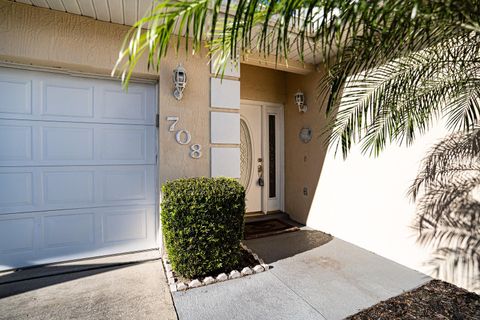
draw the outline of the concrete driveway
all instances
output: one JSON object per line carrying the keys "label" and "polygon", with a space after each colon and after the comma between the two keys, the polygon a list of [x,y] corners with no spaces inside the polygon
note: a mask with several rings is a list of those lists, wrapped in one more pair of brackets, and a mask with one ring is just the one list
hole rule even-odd
{"label": "concrete driveway", "polygon": [[247,241],[247,245],[274,267],[270,270],[260,274],[181,292],[175,292],[173,296],[179,319],[213,320],[234,319],[244,320],[249,319],[342,319],[376,303],[417,287],[429,281],[429,277],[339,239],[332,238],[320,232],[304,228],[300,231]]}
{"label": "concrete driveway", "polygon": [[0,319],[163,319],[172,320],[177,319],[170,293],[166,281],[158,251],[151,251],[141,253],[124,255],[105,258],[93,259],[29,269],[13,273],[0,273]]}

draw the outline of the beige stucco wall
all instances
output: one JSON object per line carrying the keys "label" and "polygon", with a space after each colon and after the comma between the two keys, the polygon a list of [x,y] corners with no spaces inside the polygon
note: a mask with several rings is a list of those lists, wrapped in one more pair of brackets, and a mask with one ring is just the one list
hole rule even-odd
{"label": "beige stucco wall", "polygon": [[287,73],[282,71],[244,64],[242,62],[240,71],[241,81],[241,90],[240,88],[241,99],[268,102],[284,104],[286,100],[286,77]]}
{"label": "beige stucco wall", "polygon": [[[109,76],[114,65],[125,34],[129,27],[121,25],[99,21],[86,17],[0,0],[0,61],[51,67],[63,70],[92,73]],[[209,68],[207,59],[198,55],[185,57],[185,51],[180,51],[178,58],[171,49],[169,54],[163,61],[159,74],[153,71],[147,71],[145,58],[138,63],[135,76],[143,78],[158,79],[159,89],[159,109],[160,119],[159,142],[160,183],[172,178],[191,176],[206,176],[210,175],[209,160]],[[201,159],[196,160],[189,158],[189,147],[179,145],[174,139],[174,134],[167,131],[167,122],[165,118],[171,115],[181,116],[176,128],[190,130],[193,143],[201,144],[203,151]],[[188,73],[188,83],[183,100],[177,102],[172,96],[172,71],[179,62],[183,63]]]}
{"label": "beige stucco wall", "polygon": [[[317,87],[323,72],[314,72],[304,76],[293,74],[287,74],[287,87],[286,94],[288,98],[285,109],[285,208],[287,213],[295,220],[304,223],[306,223],[322,169],[326,150],[324,142],[321,135],[325,127],[325,118],[324,113],[321,109],[322,99],[318,98]],[[303,91],[308,109],[306,113],[300,113],[297,106],[294,103],[294,95],[299,90]],[[299,136],[300,130],[304,127],[308,127],[312,129],[312,140],[306,144],[300,140]],[[304,187],[307,191],[307,195],[304,195]]]}

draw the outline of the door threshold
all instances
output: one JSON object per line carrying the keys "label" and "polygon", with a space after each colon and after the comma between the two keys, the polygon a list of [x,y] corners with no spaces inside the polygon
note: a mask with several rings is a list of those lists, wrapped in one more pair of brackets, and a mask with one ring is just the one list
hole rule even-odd
{"label": "door threshold", "polygon": [[245,216],[245,223],[268,220],[273,219],[289,219],[289,215],[287,213],[280,211],[273,211],[271,212],[263,213],[265,212],[259,212],[247,213]]}

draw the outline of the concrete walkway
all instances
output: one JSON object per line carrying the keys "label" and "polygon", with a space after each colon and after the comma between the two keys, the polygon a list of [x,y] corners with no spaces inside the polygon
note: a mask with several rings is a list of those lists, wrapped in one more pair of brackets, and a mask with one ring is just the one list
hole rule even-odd
{"label": "concrete walkway", "polygon": [[320,232],[304,228],[300,231],[247,241],[247,245],[274,267],[268,272],[173,294],[175,304],[179,319],[184,320],[245,319],[342,319],[376,303],[417,287],[431,280],[425,275],[407,268],[344,241],[330,237]]}
{"label": "concrete walkway", "polygon": [[68,263],[58,264],[11,273],[0,273],[0,319],[138,319],[158,319],[173,320],[177,318],[162,266],[158,251],[150,251],[141,253],[86,260]]}

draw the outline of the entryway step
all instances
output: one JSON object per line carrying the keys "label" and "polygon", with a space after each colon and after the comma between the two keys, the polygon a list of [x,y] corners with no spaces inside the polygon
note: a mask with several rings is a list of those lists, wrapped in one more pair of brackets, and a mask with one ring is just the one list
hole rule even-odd
{"label": "entryway step", "polygon": [[290,220],[290,218],[288,214],[284,212],[274,212],[265,214],[263,213],[246,214],[245,219],[245,223],[249,223],[252,222],[269,220],[274,219],[283,219]]}

